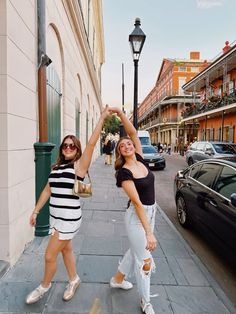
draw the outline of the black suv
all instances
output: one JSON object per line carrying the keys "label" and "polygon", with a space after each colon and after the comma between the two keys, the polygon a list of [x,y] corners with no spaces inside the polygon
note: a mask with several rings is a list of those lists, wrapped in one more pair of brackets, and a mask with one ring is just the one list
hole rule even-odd
{"label": "black suv", "polygon": [[236,156],[236,144],[225,142],[202,141],[195,141],[190,147],[187,151],[186,154],[186,162],[190,165],[202,160],[212,158],[225,158],[229,157]]}

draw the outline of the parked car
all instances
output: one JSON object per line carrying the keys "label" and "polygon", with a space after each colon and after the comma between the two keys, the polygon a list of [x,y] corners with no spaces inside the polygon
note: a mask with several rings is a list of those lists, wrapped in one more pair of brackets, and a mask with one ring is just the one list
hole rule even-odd
{"label": "parked car", "polygon": [[201,161],[178,172],[175,178],[174,185],[174,190],[178,220],[181,226],[186,227],[191,227],[193,226],[201,232],[205,234],[206,238],[213,241],[214,245],[221,248],[221,252],[229,256],[234,256],[236,263],[236,158],[231,157],[231,160],[211,159]]}
{"label": "parked car", "polygon": [[152,145],[143,145],[142,148],[144,160],[146,161],[150,169],[156,169],[163,170],[166,166],[165,158],[160,154],[157,151]]}
{"label": "parked car", "polygon": [[195,141],[190,147],[187,151],[186,154],[186,162],[187,162],[189,166],[198,161],[211,158],[219,158],[231,156],[236,156],[236,144],[225,142],[202,141]]}

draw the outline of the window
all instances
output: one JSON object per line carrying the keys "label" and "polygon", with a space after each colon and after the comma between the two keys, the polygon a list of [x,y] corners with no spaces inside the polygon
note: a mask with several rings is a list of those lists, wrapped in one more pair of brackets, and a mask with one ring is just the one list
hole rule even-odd
{"label": "window", "polygon": [[200,170],[201,166],[202,165],[193,165],[191,169],[191,171],[190,175],[193,179],[197,179],[199,170]]}
{"label": "window", "polygon": [[192,142],[191,148],[192,150],[196,150],[197,144],[199,143],[195,142],[193,144]]}
{"label": "window", "polygon": [[76,96],[75,101],[75,114],[76,122],[75,120],[76,128],[76,136],[79,137],[80,137],[80,114],[81,114],[80,110],[80,106],[78,98]]}
{"label": "window", "polygon": [[211,187],[213,184],[217,175],[219,172],[222,166],[211,163],[205,163],[207,164],[203,164],[198,174],[197,180],[204,185],[208,187]]}
{"label": "window", "polygon": [[191,67],[191,72],[198,73],[199,71],[199,67]]}
{"label": "window", "polygon": [[236,189],[236,170],[230,167],[226,166],[224,166],[220,175],[216,183],[215,188],[216,192],[217,192],[228,199],[230,199],[231,194],[235,193]]}
{"label": "window", "polygon": [[179,94],[180,95],[184,95],[184,91],[183,91],[182,87],[186,82],[186,77],[180,77],[178,78],[179,92],[178,90]]}
{"label": "window", "polygon": [[186,72],[187,70],[188,69],[184,66],[180,66],[179,68],[178,66],[178,71],[181,72]]}
{"label": "window", "polygon": [[220,154],[236,154],[236,145],[234,144],[224,144],[218,143],[220,144],[213,144],[213,146],[216,152]]}
{"label": "window", "polygon": [[212,147],[209,143],[206,143],[205,148],[205,150],[212,150],[213,152]]}
{"label": "window", "polygon": [[200,143],[202,142],[198,143],[197,148],[197,150],[203,151],[205,144],[206,143]]}

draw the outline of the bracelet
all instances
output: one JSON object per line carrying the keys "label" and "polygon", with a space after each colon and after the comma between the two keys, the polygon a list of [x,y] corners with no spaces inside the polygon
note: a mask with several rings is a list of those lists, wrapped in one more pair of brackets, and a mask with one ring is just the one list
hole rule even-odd
{"label": "bracelet", "polygon": [[38,212],[34,212],[32,213],[38,215],[40,213]]}
{"label": "bracelet", "polygon": [[147,230],[146,235],[151,235],[152,233],[152,231],[148,231]]}

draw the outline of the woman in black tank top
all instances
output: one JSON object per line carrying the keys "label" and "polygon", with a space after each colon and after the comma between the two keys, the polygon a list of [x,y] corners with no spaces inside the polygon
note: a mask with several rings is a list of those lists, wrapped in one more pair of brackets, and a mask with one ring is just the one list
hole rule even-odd
{"label": "woman in black tank top", "polygon": [[138,288],[141,299],[141,306],[143,313],[150,314],[155,314],[154,310],[150,302],[150,279],[151,273],[156,268],[151,253],[156,247],[157,241],[153,233],[154,227],[156,208],[154,182],[154,176],[147,166],[142,156],[142,150],[140,141],[137,135],[136,130],[121,110],[117,108],[110,109],[119,116],[129,137],[124,137],[119,140],[116,146],[116,158],[115,165],[117,184],[118,187],[122,187],[129,198],[132,205],[126,210],[125,218],[126,228],[130,244],[130,248],[124,256],[119,266],[116,274],[111,278],[110,285],[114,288],[121,288],[127,290],[133,287],[131,283],[125,280],[133,271],[135,274]]}

